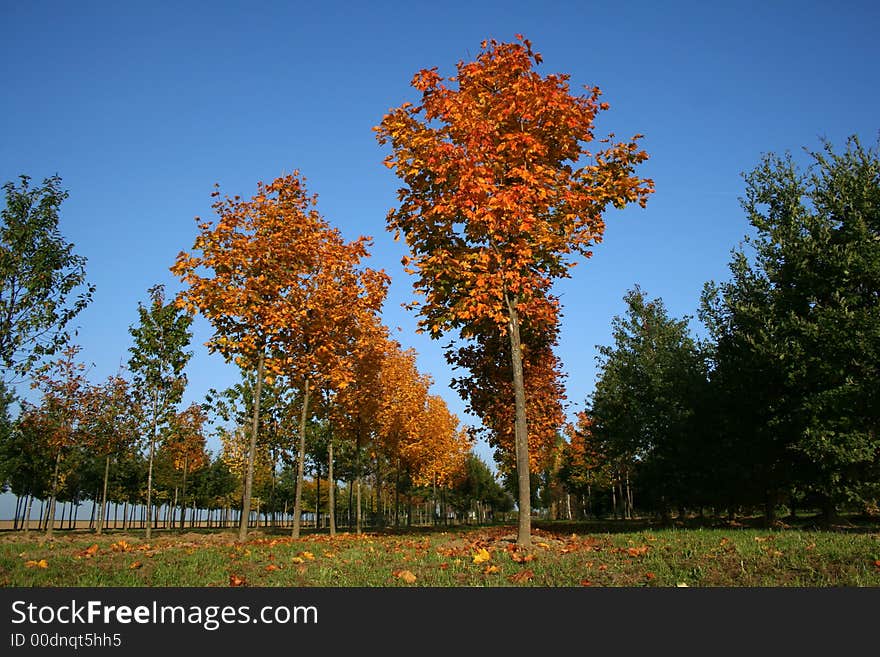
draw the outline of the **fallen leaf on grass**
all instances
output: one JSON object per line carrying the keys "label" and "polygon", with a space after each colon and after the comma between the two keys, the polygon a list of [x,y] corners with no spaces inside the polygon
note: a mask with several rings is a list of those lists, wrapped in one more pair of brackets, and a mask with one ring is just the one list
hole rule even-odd
{"label": "fallen leaf on grass", "polygon": [[510,555],[512,560],[518,563],[526,563],[536,559],[536,555],[530,554],[522,555],[516,552],[511,552]]}
{"label": "fallen leaf on grass", "polygon": [[142,562],[138,561],[134,561],[129,567],[129,569],[133,569],[132,570],[141,568],[143,566]]}
{"label": "fallen leaf on grass", "polygon": [[496,565],[487,565],[483,572],[485,574],[489,574],[496,573],[500,571],[500,567]]}
{"label": "fallen leaf on grass", "polygon": [[124,540],[121,540],[111,544],[110,548],[114,551],[119,551],[126,552],[131,550],[131,546]]}
{"label": "fallen leaf on grass", "polygon": [[233,587],[246,586],[247,584],[245,577],[239,576],[234,574],[230,574],[229,579],[229,585]]}
{"label": "fallen leaf on grass", "polygon": [[690,586],[686,583],[684,582],[680,582],[676,584],[676,587],[684,587],[686,588]]}
{"label": "fallen leaf on grass", "polygon": [[634,557],[644,555],[649,549],[647,545],[645,545],[638,547],[631,547],[626,550],[629,555]]}
{"label": "fallen leaf on grass", "polygon": [[521,583],[529,581],[534,577],[534,572],[530,569],[525,569],[509,577],[509,581],[516,583]]}
{"label": "fallen leaf on grass", "polygon": [[586,587],[588,587],[592,585],[592,583],[591,581],[586,579],[582,579],[580,582],[580,585]]}
{"label": "fallen leaf on grass", "polygon": [[45,558],[38,561],[34,560],[29,560],[25,563],[25,567],[30,568],[40,568],[44,569],[48,567],[48,564]]}
{"label": "fallen leaf on grass", "polygon": [[480,548],[475,554],[473,558],[473,563],[478,564],[490,560],[491,554],[484,548]]}
{"label": "fallen leaf on grass", "polygon": [[314,560],[314,554],[308,551],[303,551],[299,553],[299,556],[303,558],[303,559]]}
{"label": "fallen leaf on grass", "polygon": [[275,564],[270,564],[265,567],[266,571],[270,572],[279,570],[279,566]]}
{"label": "fallen leaf on grass", "polygon": [[647,580],[651,580],[655,579],[655,575],[653,572],[649,572],[645,574],[645,577]]}
{"label": "fallen leaf on grass", "polygon": [[93,544],[88,548],[77,553],[76,556],[80,558],[84,557],[86,558],[90,558],[98,552],[99,548],[98,544]]}
{"label": "fallen leaf on grass", "polygon": [[538,542],[536,545],[539,547],[546,549],[550,549],[550,545],[545,542]]}
{"label": "fallen leaf on grass", "polygon": [[415,582],[417,578],[411,571],[407,570],[401,570],[397,571],[393,571],[391,574],[409,584],[411,584]]}
{"label": "fallen leaf on grass", "polygon": [[291,562],[295,564],[301,564],[305,563],[303,558],[298,556],[295,556],[291,558]]}
{"label": "fallen leaf on grass", "polygon": [[879,569],[880,569],[880,559],[874,561],[874,566]]}

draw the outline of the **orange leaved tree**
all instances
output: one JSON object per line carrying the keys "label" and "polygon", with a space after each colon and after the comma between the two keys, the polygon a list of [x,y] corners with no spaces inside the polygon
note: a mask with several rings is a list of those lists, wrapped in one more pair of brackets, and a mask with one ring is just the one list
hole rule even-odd
{"label": "orange leaved tree", "polygon": [[296,487],[292,536],[299,537],[305,457],[305,433],[310,411],[309,404],[313,390],[343,390],[353,383],[356,372],[354,346],[363,318],[379,313],[385,298],[389,279],[383,271],[360,267],[361,260],[368,255],[369,238],[361,237],[350,243],[344,242],[338,231],[329,227],[311,247],[314,257],[304,275],[297,314],[287,326],[287,377],[298,382],[302,400],[299,433]]}
{"label": "orange leaved tree", "polygon": [[[356,299],[368,298],[370,304],[383,297],[387,279],[382,272],[350,273],[365,253],[369,238],[361,237],[348,245],[315,209],[316,197],[308,195],[298,171],[267,184],[258,183],[256,196],[246,201],[239,197],[218,199],[213,206],[219,220],[214,224],[202,221],[191,253],[181,252],[170,270],[189,286],[177,299],[184,308],[203,313],[216,329],[207,346],[243,368],[256,370],[256,383],[239,533],[240,541],[246,537],[250,506],[262,387],[267,372],[300,381],[303,399],[300,445],[308,411],[308,396],[317,376],[346,381],[335,365],[338,357],[334,341],[345,332],[346,304],[349,310]],[[295,533],[299,522],[295,515]]]}
{"label": "orange leaved tree", "polygon": [[476,61],[457,63],[457,75],[444,80],[435,68],[419,71],[411,83],[422,96],[419,104],[406,103],[390,111],[376,128],[379,142],[393,148],[385,163],[403,180],[399,205],[387,215],[388,229],[404,236],[411,250],[410,271],[416,275],[415,289],[424,296],[419,304],[421,326],[436,337],[456,328],[464,339],[477,337],[477,329],[489,322],[509,340],[515,400],[515,440],[519,495],[519,544],[530,545],[529,467],[525,390],[523,382],[520,328],[522,321],[541,322],[540,314],[553,307],[543,302],[555,278],[567,276],[577,254],[588,257],[605,230],[602,215],[608,204],[619,208],[633,201],[644,205],[654,183],[637,176],[634,169],[648,157],[634,139],[618,143],[606,139],[600,151],[587,150],[594,137],[594,119],[608,104],[599,102],[600,90],[592,87],[586,95],[572,95],[566,74],[540,76],[533,68],[542,61],[529,42],[518,35],[515,43],[484,42]]}

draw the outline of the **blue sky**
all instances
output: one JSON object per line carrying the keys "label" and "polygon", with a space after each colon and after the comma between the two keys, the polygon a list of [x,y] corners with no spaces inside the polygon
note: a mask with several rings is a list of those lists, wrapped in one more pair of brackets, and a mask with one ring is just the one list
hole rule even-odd
{"label": "blue sky", "polygon": [[[38,181],[57,172],[71,195],[62,207],[61,231],[87,259],[88,278],[97,288],[93,304],[78,317],[78,339],[96,382],[126,362],[137,304],[157,282],[176,292],[180,287],[168,270],[179,250],[192,247],[196,216],[212,218],[210,194],[215,181],[224,193],[251,196],[258,181],[301,169],[323,215],[351,239],[363,233],[375,237],[371,266],[385,268],[393,279],[384,317],[402,343],[418,350],[420,368],[435,377],[435,389],[466,422],[462,403],[448,385],[451,375],[439,343],[414,333],[415,317],[400,306],[412,298],[411,283],[398,262],[405,251],[383,227],[398,185],[371,130],[389,108],[417,99],[408,82],[418,69],[437,66],[442,74],[454,74],[456,61],[473,59],[483,39],[511,40],[521,32],[544,57],[541,73],[569,73],[573,87],[598,85],[612,109],[600,116],[596,134],[642,135],[651,158],[641,171],[657,183],[647,208],[608,212],[605,240],[557,289],[565,309],[559,353],[565,367],[571,412],[580,410],[595,381],[595,345],[609,343],[611,316],[623,312],[623,293],[638,282],[649,295],[663,297],[672,315],[694,315],[704,281],[726,278],[729,253],[748,229],[737,199],[744,191],[740,173],[754,167],[762,153],[819,147],[822,136],[839,145],[852,133],[872,144],[880,131],[878,78],[880,6],[873,2],[421,2],[58,3],[0,1],[0,182],[25,173]],[[237,370],[203,348],[211,327],[197,320],[186,401],[200,401],[209,387],[223,387],[238,380]],[[489,461],[491,453],[482,445],[477,451]]]}

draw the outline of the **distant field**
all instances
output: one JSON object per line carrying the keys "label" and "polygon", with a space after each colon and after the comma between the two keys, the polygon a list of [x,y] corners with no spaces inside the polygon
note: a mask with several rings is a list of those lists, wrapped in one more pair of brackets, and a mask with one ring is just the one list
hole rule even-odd
{"label": "distant field", "polygon": [[148,544],[142,534],[111,532],[100,537],[85,531],[57,532],[55,540],[45,541],[39,533],[3,532],[0,536],[0,586],[124,586],[128,587],[207,586],[333,586],[356,587],[399,586],[466,587],[470,586],[615,587],[783,587],[880,587],[880,527],[869,525],[842,527],[828,532],[810,529],[700,528],[659,529],[640,522],[598,523],[544,523],[534,529],[534,547],[527,552],[516,547],[514,526],[351,534],[311,534],[294,541],[287,533],[254,532],[245,543],[238,543],[234,532],[157,532]]}

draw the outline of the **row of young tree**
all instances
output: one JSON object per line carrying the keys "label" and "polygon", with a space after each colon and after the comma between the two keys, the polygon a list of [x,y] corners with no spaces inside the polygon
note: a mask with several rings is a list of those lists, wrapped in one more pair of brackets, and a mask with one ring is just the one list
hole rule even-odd
{"label": "row of young tree", "polygon": [[812,154],[805,169],[788,156],[767,155],[745,179],[747,189],[741,202],[753,231],[732,254],[730,281],[705,284],[698,314],[706,330],[701,340],[692,334],[689,318],[670,317],[661,299],[652,299],[638,285],[625,294],[626,312],[613,320],[613,344],[599,348],[599,373],[595,390],[565,445],[557,470],[565,486],[589,503],[626,518],[637,508],[667,517],[672,510],[736,515],[738,509],[761,509],[768,525],[775,523],[778,510],[820,509],[826,523],[841,509],[877,515],[880,496],[880,151],[865,148],[852,136],[843,152],[835,152],[831,144]]}
{"label": "row of young tree", "polygon": [[[711,337],[700,341],[637,288],[627,295],[628,315],[615,320],[615,345],[600,348],[600,376],[585,416],[566,427],[562,365],[555,351],[561,326],[561,304],[552,287],[603,239],[606,209],[646,204],[655,185],[635,172],[648,158],[637,133],[629,140],[596,139],[593,123],[608,108],[597,87],[574,96],[566,74],[538,75],[541,57],[520,34],[513,43],[483,42],[478,56],[444,79],[435,68],[420,70],[411,82],[420,98],[389,111],[374,129],[380,145],[391,147],[385,163],[403,181],[386,227],[409,246],[402,263],[413,277],[419,329],[447,342],[446,358],[461,374],[452,382],[494,449],[499,469],[518,502],[518,544],[530,545],[532,505],[582,508],[602,488],[622,510],[714,506],[766,502],[769,515],[784,494],[790,504],[819,500],[829,513],[841,502],[871,504],[877,482],[877,156],[852,141],[843,156],[827,149],[808,176],[787,159],[768,158],[747,180],[746,210],[756,231],[754,256],[736,252],[730,282],[706,287],[701,314]],[[319,419],[327,438],[327,481],[337,482],[336,456],[352,448],[355,458],[354,494],[360,500],[362,475],[372,462],[376,485],[402,494],[406,482],[431,487],[448,484],[464,471],[470,439],[414,366],[414,354],[400,350],[378,318],[389,280],[385,272],[362,266],[371,241],[363,236],[349,243],[319,215],[298,171],[262,185],[251,199],[215,197],[216,222],[201,222],[191,252],[181,252],[171,270],[185,287],[173,301],[152,303],[185,323],[200,312],[215,328],[208,347],[242,369],[242,388],[213,395],[205,404],[229,423],[223,452],[242,480],[240,536],[245,536],[255,481],[286,456],[296,469],[292,533],[299,534],[309,424]],[[131,368],[148,423],[147,505],[151,506],[153,450],[169,437],[187,356],[158,324],[137,330]],[[90,288],[68,307],[47,298],[24,333],[46,336],[32,327],[62,325],[89,299]],[[84,283],[82,264],[68,251],[69,277],[48,280],[50,291],[68,293]],[[65,344],[63,334],[37,341],[21,365],[25,369]],[[2,337],[4,363],[15,362],[7,354],[26,345]],[[45,266],[46,258],[38,257],[17,267]]]}
{"label": "row of young tree", "polygon": [[[307,461],[316,464],[315,487],[327,480],[329,528],[335,533],[336,482],[345,480],[356,493],[356,528],[361,531],[361,479],[371,473],[377,507],[385,507],[382,487],[393,481],[395,524],[399,522],[400,495],[429,486],[436,510],[442,497],[437,491],[464,478],[472,441],[440,396],[429,393],[432,380],[417,370],[415,351],[402,349],[378,318],[388,279],[382,272],[358,267],[369,240],[363,237],[349,244],[319,215],[296,173],[262,186],[253,200],[228,199],[217,202],[218,224],[201,223],[195,248],[202,258],[182,253],[173,269],[189,286],[176,299],[166,299],[162,285],[151,288],[149,302],[138,305],[139,322],[129,328],[132,339],[127,369],[94,386],[87,378],[77,347],[64,329],[89,298],[66,314],[38,315],[46,305],[34,292],[43,284],[59,308],[69,307],[68,295],[77,288],[62,289],[57,281],[75,268],[77,285],[84,285],[84,263],[56,231],[62,198],[57,177],[32,190],[25,176],[18,187],[8,183],[4,225],[4,303],[22,305],[21,318],[3,327],[10,346],[4,354],[5,374],[30,378],[39,402],[18,399],[19,413],[12,421],[13,397],[4,377],[4,406],[0,464],[3,484],[25,501],[22,515],[28,523],[32,499],[47,499],[46,533],[53,534],[58,496],[74,501],[89,497],[98,502],[97,531],[102,531],[108,501],[144,506],[148,538],[161,506],[184,509],[202,488],[205,509],[239,507],[240,538],[244,538],[250,522],[255,485],[264,511],[278,512],[280,504],[299,535]],[[241,383],[181,410],[193,315],[199,309],[213,322],[217,331],[208,345],[241,367]],[[205,449],[208,423],[218,424],[223,450],[213,462]],[[97,489],[88,475],[98,462],[102,476]],[[290,496],[278,482],[295,482]],[[355,465],[339,470],[341,458]],[[51,255],[43,243],[54,239]],[[28,310],[21,293],[31,294]]]}

